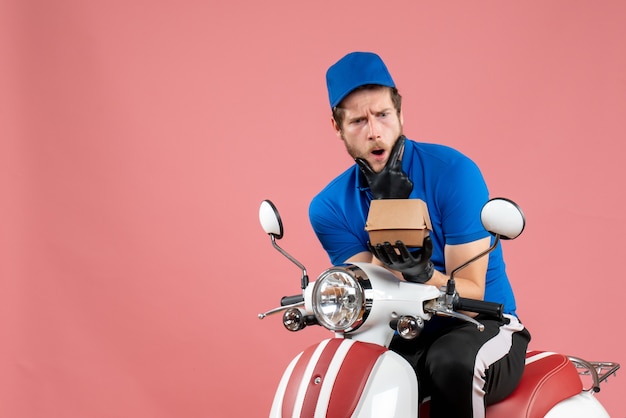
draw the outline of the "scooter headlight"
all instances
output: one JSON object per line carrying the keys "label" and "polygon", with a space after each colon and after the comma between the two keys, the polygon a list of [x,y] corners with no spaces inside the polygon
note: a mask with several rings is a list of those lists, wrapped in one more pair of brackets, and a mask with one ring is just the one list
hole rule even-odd
{"label": "scooter headlight", "polygon": [[351,264],[344,267],[334,267],[327,270],[319,276],[314,285],[312,296],[312,306],[314,314],[319,324],[332,331],[351,331],[357,329],[364,321],[368,313],[363,284],[369,285],[369,281],[363,278],[361,270]]}

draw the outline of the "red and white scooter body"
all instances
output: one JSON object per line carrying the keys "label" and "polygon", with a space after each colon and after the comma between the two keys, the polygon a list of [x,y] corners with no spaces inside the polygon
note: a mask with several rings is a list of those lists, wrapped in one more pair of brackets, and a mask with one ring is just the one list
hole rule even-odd
{"label": "red and white scooter body", "polygon": [[338,338],[325,340],[308,348],[297,356],[288,366],[279,384],[269,417],[316,417],[341,418],[354,417],[365,418],[418,417],[417,383],[415,373],[411,366],[398,354],[380,345]]}
{"label": "red and white scooter body", "polygon": [[[433,299],[439,295],[439,291],[432,286],[404,282],[382,267],[367,263],[354,263],[354,267],[371,279],[373,289],[365,291],[371,307],[366,323],[346,339],[341,332],[334,338],[325,340],[308,348],[297,356],[287,368],[278,387],[269,417],[328,417],[347,418],[416,417],[418,409],[418,390],[415,371],[401,356],[387,348],[394,332],[388,325],[392,313],[409,312],[417,317],[426,319],[431,316],[423,311],[423,301]],[[306,311],[311,312],[313,286],[309,286],[305,293]]]}
{"label": "red and white scooter body", "polygon": [[[280,382],[271,409],[270,418],[320,417],[335,418],[388,418],[418,417],[426,418],[428,414],[428,404],[417,405],[418,390],[414,371],[404,359],[397,354],[379,345],[334,337],[312,346],[301,353],[290,363]],[[578,372],[568,357],[557,353],[532,351],[527,354],[527,365],[521,382],[513,394],[503,401],[487,408],[486,418],[609,418],[609,415],[591,391],[584,391]]]}

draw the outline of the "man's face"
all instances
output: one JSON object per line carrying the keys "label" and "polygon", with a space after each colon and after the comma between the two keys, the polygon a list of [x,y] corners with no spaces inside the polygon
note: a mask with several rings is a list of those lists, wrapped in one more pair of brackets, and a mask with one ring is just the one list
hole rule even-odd
{"label": "man's face", "polygon": [[337,133],[344,142],[348,153],[354,158],[361,158],[367,161],[375,172],[380,172],[384,167],[395,142],[402,133],[402,115],[397,112],[392,102],[390,88],[379,88],[354,91],[344,99],[341,105],[345,116],[340,127],[333,119],[333,124]]}

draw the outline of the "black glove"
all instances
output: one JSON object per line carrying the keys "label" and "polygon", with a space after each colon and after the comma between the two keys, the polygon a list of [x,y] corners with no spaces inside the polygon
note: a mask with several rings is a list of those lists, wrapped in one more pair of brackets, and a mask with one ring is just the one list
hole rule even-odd
{"label": "black glove", "polygon": [[359,158],[355,160],[368,183],[375,199],[403,199],[408,198],[413,188],[413,183],[402,169],[402,162],[399,158],[404,148],[405,136],[401,135],[397,140],[391,152],[388,160],[382,171],[378,173],[374,172],[366,160]]}
{"label": "black glove", "polygon": [[418,250],[410,251],[402,241],[396,241],[395,246],[388,242],[372,246],[368,241],[368,246],[373,255],[381,261],[386,266],[391,269],[401,272],[405,280],[420,283],[426,283],[432,276],[434,271],[434,267],[430,258],[432,254],[432,239],[428,236],[424,238],[423,246]]}

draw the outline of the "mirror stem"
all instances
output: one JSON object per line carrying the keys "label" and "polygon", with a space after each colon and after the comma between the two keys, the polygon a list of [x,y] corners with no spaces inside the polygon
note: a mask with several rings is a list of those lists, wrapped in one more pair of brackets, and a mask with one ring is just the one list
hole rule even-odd
{"label": "mirror stem", "polygon": [[270,234],[272,244],[274,247],[276,249],[298,267],[302,270],[301,286],[302,290],[305,290],[309,283],[309,278],[305,267],[299,262],[279,246],[276,242],[276,238],[274,234]]}
{"label": "mirror stem", "polygon": [[497,246],[500,240],[500,235],[496,234],[493,244],[487,249],[464,263],[460,266],[454,269],[450,275],[450,278],[448,282],[448,287],[447,292],[448,295],[451,287],[453,292],[455,284],[454,277],[456,273],[475,261],[480,258],[488,254],[494,250]]}

